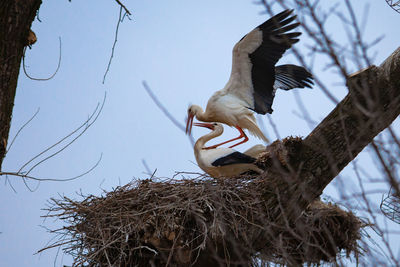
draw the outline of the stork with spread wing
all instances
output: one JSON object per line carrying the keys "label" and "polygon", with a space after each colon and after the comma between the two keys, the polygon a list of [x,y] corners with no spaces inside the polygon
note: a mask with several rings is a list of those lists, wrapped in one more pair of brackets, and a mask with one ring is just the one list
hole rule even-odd
{"label": "stork with spread wing", "polygon": [[231,148],[247,141],[249,139],[242,129],[246,129],[253,135],[267,142],[268,140],[259,128],[254,117],[254,112],[261,114],[272,113],[272,103],[277,89],[289,90],[295,88],[311,87],[313,83],[312,75],[302,67],[290,64],[286,65],[275,66],[286,50],[299,40],[300,32],[289,32],[297,27],[300,23],[295,23],[296,16],[292,14],[294,10],[285,10],[271,18],[244,36],[233,48],[233,58],[231,75],[229,80],[223,89],[214,93],[209,100],[205,112],[199,105],[191,105],[188,110],[186,133],[190,134],[194,118],[204,122],[220,122],[236,128],[241,133],[238,137],[207,148],[214,148],[229,142],[244,138],[239,142],[231,146]]}

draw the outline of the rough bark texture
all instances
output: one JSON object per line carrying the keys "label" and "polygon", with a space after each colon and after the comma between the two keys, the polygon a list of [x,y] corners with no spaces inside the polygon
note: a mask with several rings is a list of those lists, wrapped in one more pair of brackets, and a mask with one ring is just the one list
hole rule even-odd
{"label": "rough bark texture", "polygon": [[400,47],[379,67],[373,66],[349,77],[347,84],[349,93],[325,119],[304,139],[301,146],[293,149],[291,158],[299,159],[291,164],[290,172],[293,179],[288,189],[287,178],[282,177],[280,169],[268,173],[268,177],[285,180],[279,190],[286,196],[287,215],[298,216],[299,212],[303,211],[310,202],[319,197],[326,186],[339,174],[342,169],[358,155],[373,139],[377,135],[386,128],[396,119],[400,112]]}
{"label": "rough bark texture", "polygon": [[6,150],[14,100],[21,61],[24,48],[28,43],[29,32],[32,22],[41,3],[41,0],[2,0],[0,4],[0,170]]}

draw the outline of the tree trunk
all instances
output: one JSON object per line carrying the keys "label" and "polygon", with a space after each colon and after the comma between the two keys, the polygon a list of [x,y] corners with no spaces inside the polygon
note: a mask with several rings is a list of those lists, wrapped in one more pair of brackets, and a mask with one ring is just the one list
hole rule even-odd
{"label": "tree trunk", "polygon": [[[327,185],[339,174],[341,170],[357,156],[373,139],[377,135],[394,121],[400,113],[400,47],[379,67],[372,66],[349,77],[347,84],[349,93],[323,121],[302,141],[301,145],[295,148],[288,147],[288,155],[291,159],[286,176],[280,168],[271,168],[264,178],[277,180],[280,185],[277,191],[281,196],[284,204],[285,214],[292,219],[296,218],[311,202],[320,196]],[[284,214],[276,214],[281,217]],[[278,213],[283,212],[279,209]]]}
{"label": "tree trunk", "polygon": [[28,40],[29,32],[32,23],[42,1],[40,0],[2,0],[0,4],[0,170],[6,151],[12,113],[20,66],[23,53],[24,47],[29,44]]}

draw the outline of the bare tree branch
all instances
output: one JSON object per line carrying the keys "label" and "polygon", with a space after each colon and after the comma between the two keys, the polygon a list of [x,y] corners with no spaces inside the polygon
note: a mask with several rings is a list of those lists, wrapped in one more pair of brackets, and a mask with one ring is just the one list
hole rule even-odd
{"label": "bare tree branch", "polygon": [[123,8],[128,15],[132,15],[130,11],[126,8],[124,4],[122,4],[119,0],[115,0],[121,7],[122,8]]}
{"label": "bare tree branch", "polygon": [[26,178],[31,180],[40,181],[38,182],[50,181],[61,182],[74,180],[79,178],[89,173],[95,169],[98,166],[102,159],[102,153],[99,158],[94,165],[87,170],[80,174],[72,177],[66,178],[43,178],[27,175],[29,174],[14,172],[0,172],[0,176],[4,175],[9,176],[7,175],[20,177],[22,178]]}
{"label": "bare tree branch", "polygon": [[[142,83],[146,91],[157,106],[165,115],[176,127],[184,132],[186,131],[185,128],[185,126],[178,122],[170,113],[162,104],[155,95],[150,88],[146,82],[147,81],[143,81]],[[192,135],[189,135],[189,139],[192,144],[193,146],[194,144],[194,140]]]}
{"label": "bare tree branch", "polygon": [[62,46],[61,37],[59,37],[59,56],[58,63],[57,67],[55,71],[50,77],[46,78],[35,78],[31,76],[27,73],[25,62],[26,46],[24,49],[22,60],[23,69],[25,74],[29,79],[37,81],[47,81],[53,78],[57,73],[60,67],[62,54],[62,51],[61,44]]}
{"label": "bare tree branch", "polygon": [[126,15],[130,20],[129,16],[130,14],[125,8],[125,12],[123,16],[122,13],[122,11],[124,6],[121,3],[118,20],[116,28],[114,41],[113,44],[111,53],[107,67],[107,68],[104,74],[102,83],[104,84],[105,82],[106,77],[108,73],[109,72],[113,57],[114,57],[114,53],[117,41],[119,29],[120,24],[122,23]]}
{"label": "bare tree branch", "polygon": [[[21,166],[18,171],[13,172],[9,171],[0,171],[0,176],[5,175],[6,177],[11,176],[17,176],[22,178],[26,186],[30,191],[35,191],[30,188],[25,179],[35,180],[40,182],[43,181],[68,181],[76,179],[83,176],[87,174],[97,167],[101,160],[102,154],[98,161],[88,170],[78,175],[73,177],[60,179],[58,178],[40,178],[35,176],[29,175],[34,169],[44,162],[52,158],[57,155],[63,151],[72,144],[88,130],[94,123],[98,118],[104,106],[106,99],[106,95],[105,93],[102,103],[98,103],[95,109],[86,121],[70,133],[32,158]],[[23,169],[28,166],[32,162],[52,149],[56,147],[66,140],[70,137],[76,133],[78,133],[73,139],[66,144],[59,148],[54,152],[42,159],[36,163],[26,171]],[[25,125],[26,126],[33,118],[37,113],[26,123],[21,128],[17,133],[16,137]],[[81,130],[80,134],[77,132]]]}
{"label": "bare tree branch", "polygon": [[36,112],[33,115],[27,122],[22,125],[13,138],[6,151],[6,155],[10,149],[18,136],[23,129],[34,119],[39,112],[40,110],[40,108],[38,108]]}
{"label": "bare tree branch", "polygon": [[[100,114],[105,102],[106,97],[106,93],[103,100],[99,110],[99,104],[98,104],[93,112],[85,122],[80,125],[80,126],[64,137],[54,144],[50,146],[49,147],[38,154],[21,166],[17,173],[21,173],[26,166],[37,158],[39,157],[51,149],[55,147],[74,134],[84,127],[86,127],[84,129],[78,136],[82,135],[97,119]],[[69,143],[61,149],[63,150],[64,149],[71,144],[71,142]],[[58,150],[53,156],[57,154],[62,151]],[[94,118],[92,122],[89,122],[93,119],[91,118]]]}

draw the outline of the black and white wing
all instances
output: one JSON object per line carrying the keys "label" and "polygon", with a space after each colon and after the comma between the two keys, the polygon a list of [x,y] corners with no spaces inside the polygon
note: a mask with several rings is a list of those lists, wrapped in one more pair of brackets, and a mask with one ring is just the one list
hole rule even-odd
{"label": "black and white wing", "polygon": [[295,88],[304,88],[306,87],[311,88],[313,84],[313,78],[312,74],[302,67],[294,65],[289,64],[285,65],[280,65],[275,68],[275,80],[274,87],[277,89],[289,90]]}
{"label": "black and white wing", "polygon": [[231,76],[224,90],[228,91],[244,101],[249,106],[247,107],[261,114],[271,113],[274,94],[275,72],[275,65],[282,56],[286,50],[290,48],[293,44],[300,40],[296,38],[302,33],[296,32],[289,32],[297,27],[300,23],[293,23],[296,17],[295,15],[291,15],[294,10],[286,10],[271,18],[253,30],[241,39],[235,46],[233,50],[233,59]]}
{"label": "black and white wing", "polygon": [[212,166],[217,167],[235,164],[246,164],[253,163],[257,160],[256,159],[252,157],[242,153],[238,152],[234,152],[232,153],[227,155],[219,158],[213,162],[212,161]]}

